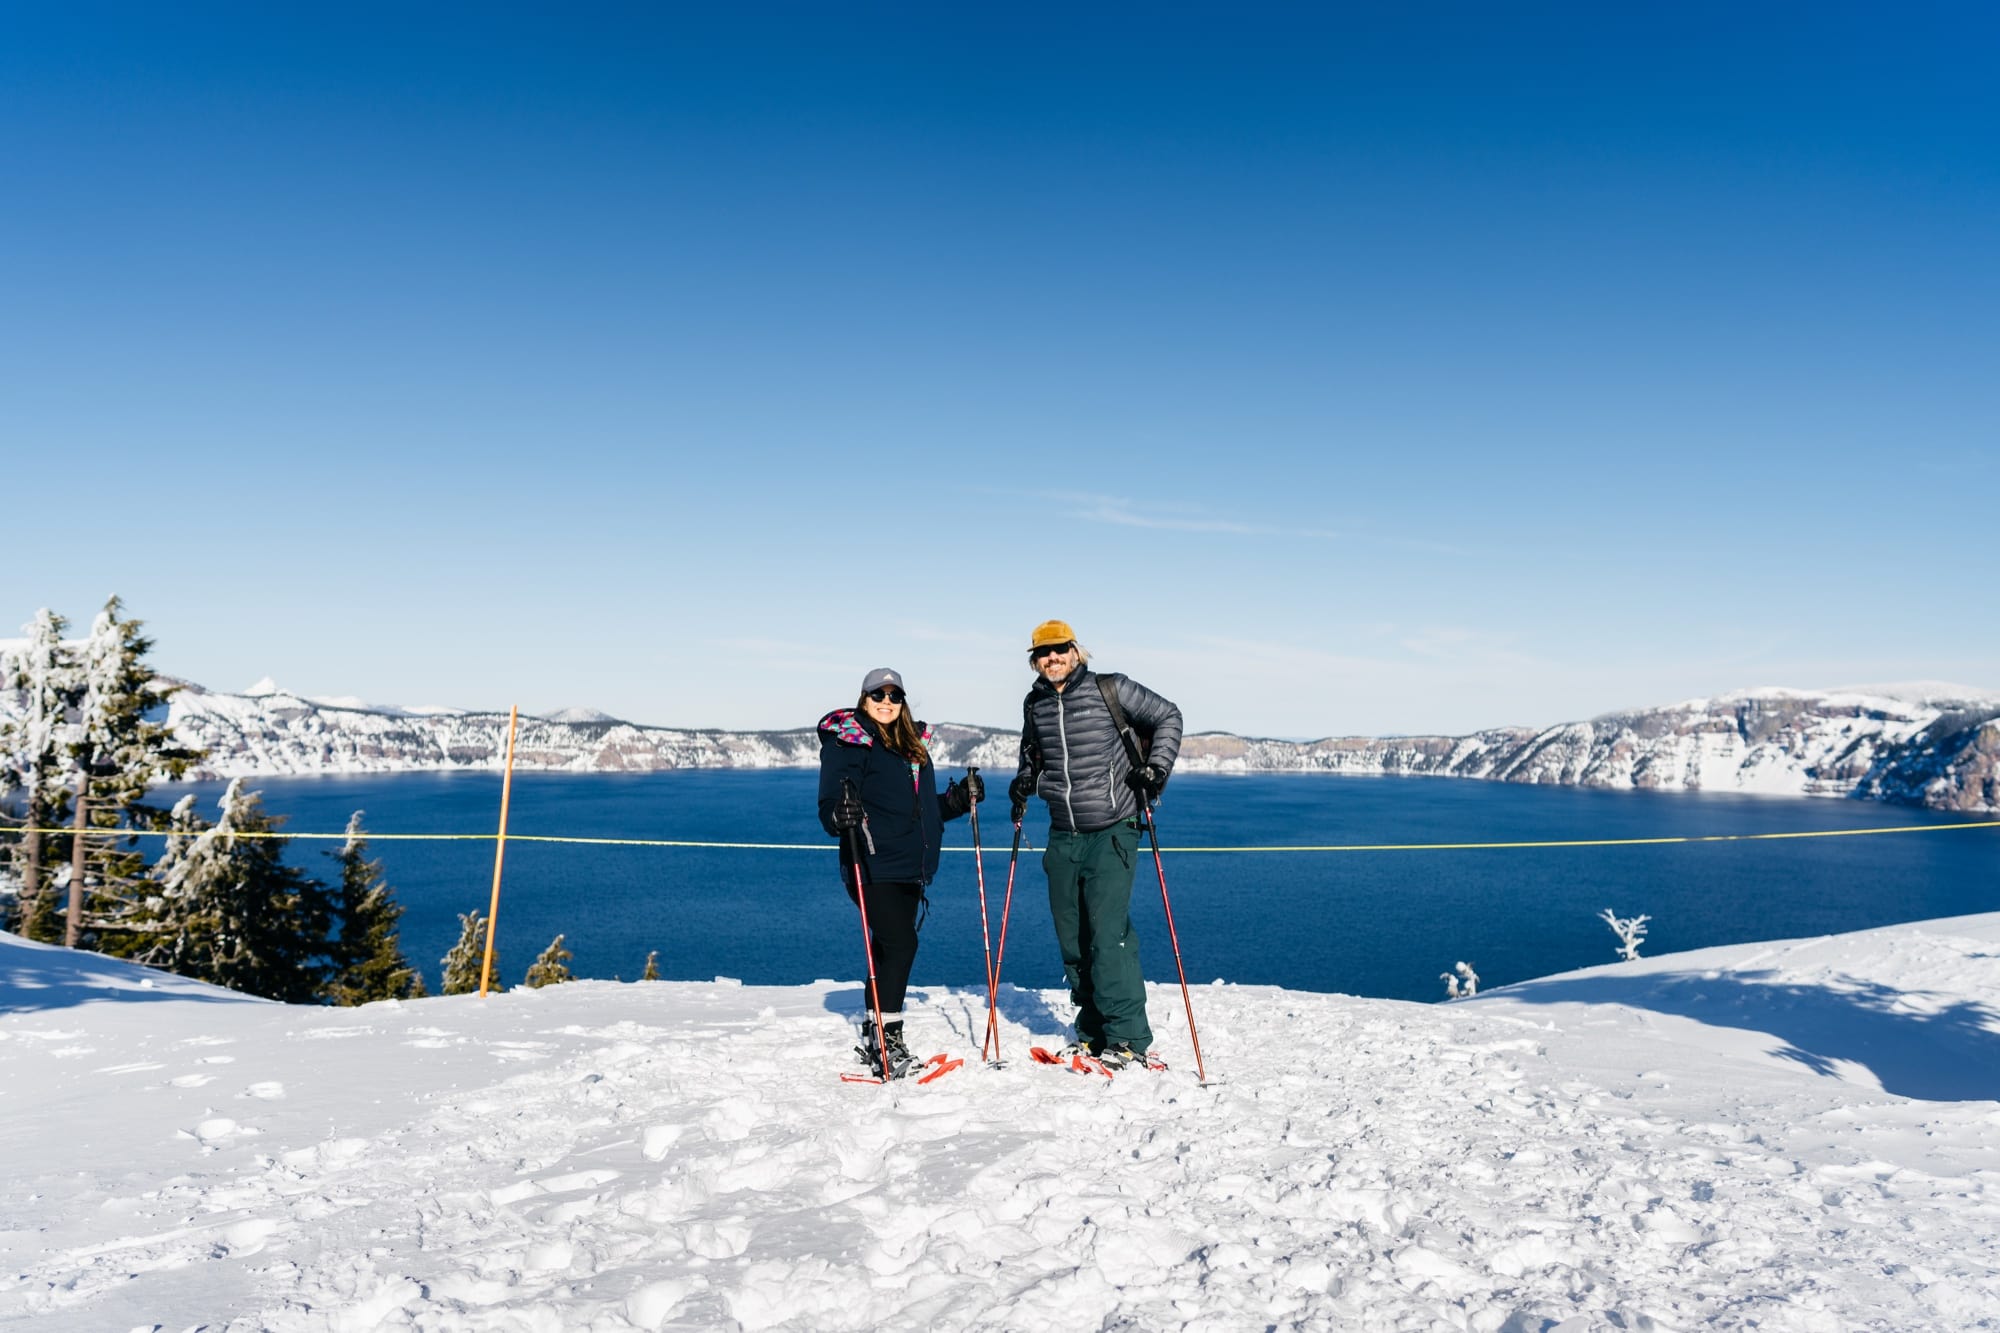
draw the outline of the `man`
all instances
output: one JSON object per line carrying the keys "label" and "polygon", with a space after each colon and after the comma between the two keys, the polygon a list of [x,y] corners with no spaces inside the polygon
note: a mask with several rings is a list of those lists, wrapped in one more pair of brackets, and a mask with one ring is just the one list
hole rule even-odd
{"label": "man", "polygon": [[[1026,696],[1018,772],[1009,789],[1015,821],[1022,817],[1029,795],[1040,795],[1050,808],[1051,830],[1044,859],[1054,924],[1074,1002],[1079,1006],[1071,1054],[1084,1049],[1112,1069],[1144,1063],[1153,1039],[1146,1015],[1144,983],[1128,909],[1141,836],[1140,806],[1157,798],[1171,770],[1182,738],[1182,714],[1174,704],[1121,675],[1096,676],[1068,623],[1050,619],[1034,629],[1028,656],[1039,678]],[[1120,734],[1100,680],[1109,684],[1134,734],[1130,746]],[[1133,764],[1131,746],[1145,746],[1141,763]]]}

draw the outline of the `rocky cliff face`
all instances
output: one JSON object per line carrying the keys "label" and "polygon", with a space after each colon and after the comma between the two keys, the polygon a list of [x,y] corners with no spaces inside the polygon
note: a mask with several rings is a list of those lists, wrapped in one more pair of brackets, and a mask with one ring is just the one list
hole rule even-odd
{"label": "rocky cliff face", "polygon": [[2000,811],[2000,705],[1980,700],[1928,699],[1918,702],[1872,694],[1760,690],[1563,724],[1540,731],[1504,728],[1461,737],[1345,738],[1298,743],[1209,734],[1189,738],[1181,766],[1194,771],[1314,770],[1359,773],[1420,774],[1604,787],[1852,796],[1968,813]]}
{"label": "rocky cliff face", "polygon": [[[509,717],[505,713],[441,712],[418,714],[313,701],[282,692],[235,696],[188,686],[172,698],[169,717],[182,743],[208,752],[200,771],[207,776],[496,768],[504,761]],[[818,763],[819,745],[812,728],[756,732],[652,727],[596,716],[573,720],[522,716],[515,744],[515,764],[521,770],[593,772],[647,772],[691,768],[757,768],[810,766]],[[1017,738],[1012,733],[942,723],[936,727],[938,767],[1012,765]]]}
{"label": "rocky cliff face", "polygon": [[[1186,738],[1180,768],[1204,772],[1299,771],[1456,777],[1606,787],[1850,796],[1966,813],[2000,811],[2000,697],[1759,690],[1616,714],[1542,729],[1502,728],[1461,736],[1349,737],[1296,742],[1202,732]],[[507,715],[448,711],[420,713],[310,700],[279,691],[234,696],[189,686],[172,699],[170,718],[183,743],[209,752],[203,771],[210,776],[498,768],[505,751]],[[811,728],[758,732],[650,727],[573,711],[562,718],[522,718],[515,763],[527,771],[644,772],[689,768],[798,767],[817,763],[818,745]],[[1018,742],[1013,731],[939,723],[936,756],[940,770],[975,765],[1010,776]],[[12,703],[0,692],[0,714]]]}

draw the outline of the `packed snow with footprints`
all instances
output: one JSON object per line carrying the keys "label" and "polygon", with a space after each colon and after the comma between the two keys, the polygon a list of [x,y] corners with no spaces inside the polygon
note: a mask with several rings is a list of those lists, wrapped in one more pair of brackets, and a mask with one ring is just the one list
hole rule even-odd
{"label": "packed snow with footprints", "polygon": [[857,984],[602,983],[331,1010],[269,1004],[112,961],[0,938],[0,1135],[10,1163],[0,1215],[0,1318],[44,1329],[1470,1329],[1474,1330],[2000,1328],[2000,913],[1812,940],[1724,948],[1597,968],[1437,1006],[1216,984],[1192,992],[1210,1080],[1197,1082],[1178,986],[1154,987],[1151,1011],[1170,1070],[1100,1078],[1029,1063],[1029,1042],[1061,1039],[1062,994],[1002,988],[1006,1068],[980,1065],[985,992],[918,988],[911,1006],[911,1046],[970,1058],[931,1086],[848,1084]]}

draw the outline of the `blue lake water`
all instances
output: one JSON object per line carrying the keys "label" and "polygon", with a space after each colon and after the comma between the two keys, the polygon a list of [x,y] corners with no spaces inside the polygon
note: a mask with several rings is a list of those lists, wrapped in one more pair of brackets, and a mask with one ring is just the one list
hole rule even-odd
{"label": "blue lake water", "polygon": [[[1888,923],[2000,909],[2000,829],[1759,842],[1512,850],[1211,855],[1167,852],[1164,863],[1188,977],[1407,999],[1441,998],[1440,972],[1470,960],[1487,987],[1614,959],[1615,940],[1597,912],[1653,917],[1646,953],[1854,930]],[[517,774],[509,833],[820,844],[825,852],[586,847],[509,842],[497,941],[509,985],[558,932],[566,934],[578,976],[636,978],[653,949],[665,978],[783,984],[863,976],[859,925],[814,812],[816,774],[806,769],[613,775]],[[1163,846],[1473,842],[1766,833],[1964,823],[1967,819],[1856,801],[1588,790],[1449,780],[1286,774],[1235,776],[1177,776],[1158,813]],[[265,778],[248,784],[296,831],[338,831],[358,808],[373,832],[491,833],[497,825],[500,779],[484,773]],[[435,991],[441,958],[458,935],[457,914],[488,905],[492,843],[374,843],[371,849],[404,906],[404,949]],[[918,985],[981,985],[983,962],[973,857],[946,853],[912,981]],[[1033,988],[1062,985],[1038,853],[1021,854],[1002,979]],[[1176,974],[1150,857],[1135,882],[1134,911],[1147,977],[1170,982]],[[987,890],[997,936],[1011,834],[1003,798],[982,807]],[[330,880],[329,844],[298,842],[289,859]],[[1047,824],[1036,802],[1025,831],[1039,849]],[[947,825],[947,846],[970,847],[968,823]],[[222,784],[193,784],[209,817]]]}

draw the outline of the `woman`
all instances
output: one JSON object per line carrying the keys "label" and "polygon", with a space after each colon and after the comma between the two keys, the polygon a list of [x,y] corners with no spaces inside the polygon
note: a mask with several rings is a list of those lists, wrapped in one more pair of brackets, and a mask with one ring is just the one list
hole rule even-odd
{"label": "woman", "polygon": [[[818,809],[823,828],[841,840],[841,873],[849,898],[855,899],[856,854],[864,890],[888,1071],[893,1078],[907,1074],[915,1064],[903,1041],[903,1002],[918,943],[919,912],[938,865],[943,822],[966,813],[985,793],[976,773],[938,793],[929,748],[930,730],[911,718],[901,676],[892,669],[880,668],[867,673],[855,708],[827,713],[818,724],[821,752]],[[863,1044],[856,1049],[864,1064],[880,1073],[884,1064],[872,1013],[863,1016]]]}

